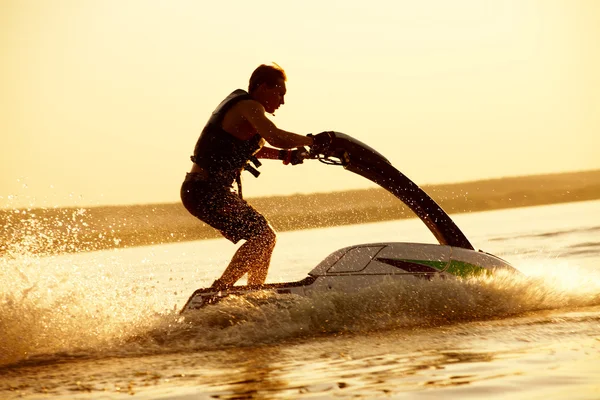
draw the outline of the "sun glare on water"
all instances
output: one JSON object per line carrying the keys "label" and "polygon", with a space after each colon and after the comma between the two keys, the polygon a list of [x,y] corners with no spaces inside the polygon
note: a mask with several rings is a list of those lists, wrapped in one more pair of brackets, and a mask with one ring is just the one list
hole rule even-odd
{"label": "sun glare on water", "polygon": [[529,278],[539,281],[540,287],[552,292],[556,308],[561,307],[561,300],[564,301],[564,306],[575,306],[596,305],[600,299],[600,272],[582,267],[573,261],[562,261],[557,259],[549,260],[537,260],[519,262],[519,265]]}

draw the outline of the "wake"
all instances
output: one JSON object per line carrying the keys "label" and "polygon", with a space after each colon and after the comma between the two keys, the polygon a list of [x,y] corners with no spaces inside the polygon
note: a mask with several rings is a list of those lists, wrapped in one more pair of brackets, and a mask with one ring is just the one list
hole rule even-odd
{"label": "wake", "polygon": [[[19,285],[4,280],[0,303],[0,365],[19,366],[49,364],[77,358],[122,357],[195,351],[207,351],[225,348],[276,344],[295,339],[334,334],[435,327],[473,321],[502,319],[538,311],[595,306],[600,305],[600,276],[572,267],[551,269],[539,266],[543,274],[528,276],[499,272],[494,275],[459,279],[408,280],[404,282],[390,282],[353,293],[327,292],[308,297],[262,292],[241,296],[230,296],[216,304],[180,315],[176,309],[164,310],[164,300],[146,287],[130,287],[125,292],[109,279],[105,285],[71,285],[67,282],[23,282]],[[49,296],[53,290],[61,293]]]}

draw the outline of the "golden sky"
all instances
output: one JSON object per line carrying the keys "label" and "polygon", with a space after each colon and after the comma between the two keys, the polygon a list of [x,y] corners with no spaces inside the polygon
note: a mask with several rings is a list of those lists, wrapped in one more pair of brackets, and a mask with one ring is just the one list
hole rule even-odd
{"label": "golden sky", "polygon": [[[176,202],[196,139],[214,107],[235,88],[246,88],[249,75],[258,64],[276,62],[288,71],[288,96],[273,121],[281,128],[303,134],[331,129],[349,134],[380,151],[417,184],[464,181],[485,178],[600,168],[600,0],[452,0],[375,0],[231,1],[163,0],[5,0],[0,3],[0,127],[3,135],[0,150],[0,207],[25,207]],[[247,197],[368,187],[370,183],[345,171],[313,161],[294,167],[265,160],[260,179],[244,176],[244,192]]]}

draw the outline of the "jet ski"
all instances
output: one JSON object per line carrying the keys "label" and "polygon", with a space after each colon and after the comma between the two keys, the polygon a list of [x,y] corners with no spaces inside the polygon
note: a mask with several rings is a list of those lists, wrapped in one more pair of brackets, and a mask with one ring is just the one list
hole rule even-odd
{"label": "jet ski", "polygon": [[508,262],[486,252],[475,250],[471,243],[443,209],[428,195],[411,180],[399,171],[381,154],[367,145],[341,132],[331,132],[331,143],[309,156],[326,164],[339,165],[374,182],[394,195],[414,212],[432,232],[439,244],[391,242],[353,245],[333,252],[322,261],[301,281],[265,284],[257,286],[235,286],[225,289],[203,288],[195,291],[182,309],[182,313],[214,304],[231,295],[244,295],[252,292],[269,290],[276,293],[308,296],[316,292],[331,291],[354,292],[391,280],[447,278],[463,278],[475,275],[492,273],[496,270],[506,270],[519,274]]}

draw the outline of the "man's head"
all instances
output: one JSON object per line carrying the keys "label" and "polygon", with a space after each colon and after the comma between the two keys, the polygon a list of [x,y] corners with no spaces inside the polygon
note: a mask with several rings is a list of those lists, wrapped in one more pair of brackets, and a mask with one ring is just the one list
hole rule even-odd
{"label": "man's head", "polygon": [[252,74],[249,83],[248,91],[252,97],[262,104],[267,112],[272,113],[280,106],[284,104],[284,97],[286,93],[286,87],[285,82],[287,78],[284,70],[279,65],[263,65],[256,68]]}

